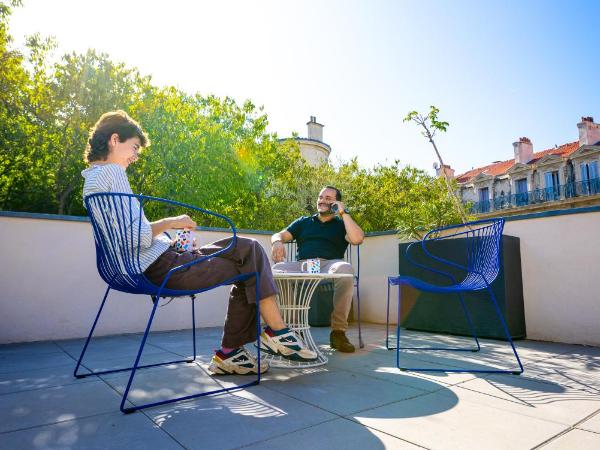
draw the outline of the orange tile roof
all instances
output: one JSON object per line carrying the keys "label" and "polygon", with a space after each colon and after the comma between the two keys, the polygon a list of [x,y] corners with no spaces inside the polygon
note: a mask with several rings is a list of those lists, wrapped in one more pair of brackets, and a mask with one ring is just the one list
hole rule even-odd
{"label": "orange tile roof", "polygon": [[[473,169],[455,177],[459,183],[464,183],[481,173],[492,176],[497,176],[505,173],[515,164],[514,159],[504,161],[478,168]],[[562,157],[567,157],[579,148],[579,141],[575,141],[570,143],[564,144],[558,147],[534,153],[532,159],[527,163],[530,164],[535,163],[544,156],[552,154],[558,155]]]}

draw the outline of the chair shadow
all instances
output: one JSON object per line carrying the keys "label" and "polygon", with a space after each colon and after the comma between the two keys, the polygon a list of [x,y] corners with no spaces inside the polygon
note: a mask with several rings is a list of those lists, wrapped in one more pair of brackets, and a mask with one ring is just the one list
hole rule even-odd
{"label": "chair shadow", "polygon": [[[533,362],[525,365],[525,371],[522,375],[500,374],[481,374],[473,373],[473,377],[485,380],[497,393],[472,389],[477,392],[531,407],[545,405],[554,403],[592,399],[600,393],[598,386],[599,376],[595,379],[583,372],[578,372],[576,377],[565,367],[551,367],[553,362],[546,362],[547,366],[541,369]],[[494,347],[490,349],[486,342],[482,342],[483,355],[478,352],[461,354],[455,358],[451,357],[453,352],[429,352],[438,354],[433,357],[426,357],[412,353],[411,357],[416,359],[423,358],[423,361],[441,367],[456,367],[467,364],[470,369],[489,369],[501,364],[506,368],[515,363],[511,353],[507,353],[508,343],[501,348]],[[589,355],[573,355],[569,358],[579,361],[584,370],[596,370],[600,369],[597,358]],[[446,341],[450,345],[463,344],[468,340],[462,337],[438,335],[438,340]],[[427,336],[416,335],[411,337],[411,344],[420,344],[431,343]],[[435,374],[442,377],[449,376],[443,372]],[[528,368],[533,374],[528,374]],[[474,360],[479,359],[481,364]]]}
{"label": "chair shadow", "polygon": [[[168,409],[155,414],[150,407],[148,413],[158,426],[169,428],[170,423],[176,421],[184,423],[192,421],[213,423],[216,419],[230,429],[264,429],[263,437],[253,440],[254,436],[242,444],[235,442],[235,446],[261,442],[268,448],[289,448],[290,441],[303,442],[304,446],[315,445],[319,448],[339,448],[340,439],[351,439],[352,448],[384,449],[389,447],[388,439],[396,439],[391,437],[380,437],[377,432],[349,418],[358,414],[364,416],[358,411],[347,416],[331,412],[307,398],[299,398],[298,393],[288,394],[281,386],[302,379],[332,371],[326,367],[316,367],[303,369],[271,369],[268,373],[271,378],[266,377],[259,386],[170,405]],[[423,391],[421,395],[428,395],[427,391],[444,391],[445,395],[422,403],[421,407],[416,409],[409,404],[400,408],[401,413],[393,417],[418,417],[438,414],[454,407],[458,402],[458,398],[453,392],[433,381],[421,379],[417,381]],[[229,376],[221,378],[211,377],[223,387],[227,387],[244,382],[245,376]],[[318,414],[323,414],[327,417],[315,423],[306,419],[305,408]],[[404,385],[389,383],[389,389],[407,389]],[[269,389],[269,383],[279,381],[279,389]],[[384,413],[375,412],[370,414],[383,419],[388,418]],[[284,374],[286,379],[279,380],[278,372]],[[357,395],[357,392],[346,392],[345,395]],[[208,417],[218,413],[218,419]],[[402,405],[403,400],[399,400],[397,404]],[[384,401],[381,406],[390,404]],[[404,376],[398,371],[397,376]],[[375,409],[370,407],[368,411]]]}

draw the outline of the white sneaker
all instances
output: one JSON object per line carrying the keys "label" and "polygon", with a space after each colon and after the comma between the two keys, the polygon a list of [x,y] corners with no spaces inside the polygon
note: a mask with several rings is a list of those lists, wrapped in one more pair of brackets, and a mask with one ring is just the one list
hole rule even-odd
{"label": "white sneaker", "polygon": [[270,327],[266,327],[261,334],[260,339],[261,350],[274,355],[283,357],[290,360],[299,361],[313,361],[317,359],[317,353],[308,349],[303,341],[292,331],[287,328],[279,331],[273,331]]}
{"label": "white sneaker", "polygon": [[[257,374],[258,368],[257,360],[243,347],[241,347],[225,355],[221,350],[216,352],[212,359],[208,369],[211,374],[216,375],[234,375],[232,374],[244,375]],[[261,359],[260,370],[261,374],[265,372],[269,369],[269,365],[267,361]]]}

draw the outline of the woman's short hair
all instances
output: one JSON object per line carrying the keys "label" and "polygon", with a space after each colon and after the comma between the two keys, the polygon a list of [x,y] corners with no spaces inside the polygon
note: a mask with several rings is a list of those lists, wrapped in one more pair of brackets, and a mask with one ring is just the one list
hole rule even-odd
{"label": "woman's short hair", "polygon": [[121,110],[108,112],[103,114],[90,131],[88,142],[85,149],[84,156],[86,162],[90,163],[94,161],[104,161],[108,156],[109,149],[108,144],[110,138],[113,134],[117,134],[121,143],[133,137],[138,137],[141,143],[141,147],[147,147],[150,143],[149,139],[138,123],[134,120],[125,112]]}

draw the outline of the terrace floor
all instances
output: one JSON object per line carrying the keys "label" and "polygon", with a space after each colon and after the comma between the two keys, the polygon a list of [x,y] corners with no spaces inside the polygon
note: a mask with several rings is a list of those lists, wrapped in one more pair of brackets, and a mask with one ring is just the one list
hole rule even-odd
{"label": "terrace floor", "polygon": [[[84,340],[74,340],[0,346],[0,449],[64,448],[201,448],[312,449],[483,449],[600,449],[600,348],[520,340],[517,344],[525,369],[525,374],[476,376],[468,373],[431,375],[402,372],[395,368],[395,352],[384,349],[384,327],[376,325],[363,326],[366,348],[349,355],[332,352],[328,344],[329,328],[315,328],[312,333],[330,359],[327,366],[303,370],[271,369],[260,384],[246,390],[155,407],[124,416],[119,410],[120,395],[127,381],[126,372],[76,380],[71,374]],[[138,371],[130,399],[134,402],[152,400],[240,382],[241,377],[211,378],[204,372],[212,352],[219,342],[221,328],[198,329],[199,364],[179,364]],[[441,365],[479,368],[496,362],[514,368],[506,342],[483,340],[481,353],[407,353],[404,362],[429,367]],[[100,338],[91,344],[84,363],[91,368],[121,367],[132,363],[141,335],[124,335]],[[146,364],[191,355],[191,330],[151,334],[143,359]],[[428,340],[467,344],[467,339],[412,332],[407,332],[407,344],[421,345]],[[353,328],[349,336],[356,343],[357,330]]]}

